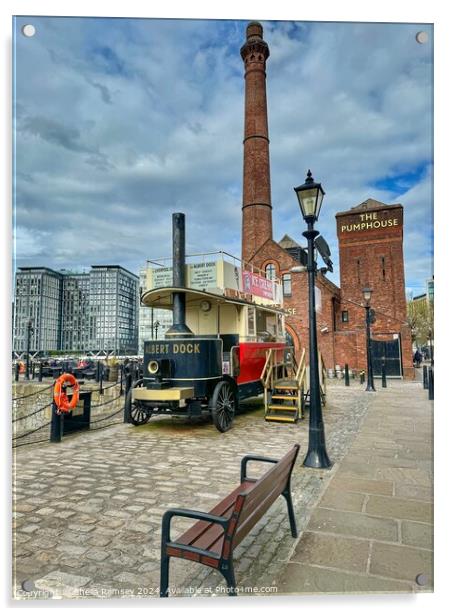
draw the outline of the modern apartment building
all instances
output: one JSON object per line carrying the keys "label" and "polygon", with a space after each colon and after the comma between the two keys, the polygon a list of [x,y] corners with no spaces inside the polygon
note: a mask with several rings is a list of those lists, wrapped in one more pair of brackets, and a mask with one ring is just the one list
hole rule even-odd
{"label": "modern apartment building", "polygon": [[89,341],[89,319],[90,277],[90,273],[76,273],[64,272],[62,278],[62,294],[61,311],[62,315],[61,324],[61,350],[74,350],[81,351],[90,348]]}
{"label": "modern apartment building", "polygon": [[14,310],[13,317],[13,350],[19,353],[25,351],[27,347],[27,333],[28,325],[31,321],[30,342],[30,350],[34,352],[41,350],[55,350],[61,347],[62,300],[61,296],[63,274],[45,267],[28,267],[19,269],[16,276]]}
{"label": "modern apartment building", "polygon": [[112,265],[110,266],[92,266],[90,277],[89,342],[91,350],[107,352],[117,354],[136,354],[138,345],[138,310],[139,298],[138,277],[120,266]]}
{"label": "modern apartment building", "polygon": [[16,274],[13,320],[13,352],[22,353],[27,349],[27,331],[31,322],[30,351],[34,353],[47,353],[51,351],[76,351],[90,353],[136,354],[138,345],[138,306],[139,300],[138,277],[118,265],[92,266],[89,273],[59,272],[43,267],[21,267]]}

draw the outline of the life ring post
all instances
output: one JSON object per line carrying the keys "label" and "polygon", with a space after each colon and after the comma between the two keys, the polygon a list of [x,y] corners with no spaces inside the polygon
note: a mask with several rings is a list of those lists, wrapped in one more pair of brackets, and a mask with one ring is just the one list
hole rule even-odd
{"label": "life ring post", "polygon": [[58,443],[62,441],[63,425],[63,414],[58,412],[58,408],[54,400],[52,403],[51,429],[50,434],[50,442]]}

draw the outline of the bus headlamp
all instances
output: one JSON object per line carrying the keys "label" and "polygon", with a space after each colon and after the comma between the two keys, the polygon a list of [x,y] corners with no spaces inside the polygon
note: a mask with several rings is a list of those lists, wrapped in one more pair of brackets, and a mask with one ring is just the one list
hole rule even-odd
{"label": "bus headlamp", "polygon": [[154,360],[151,360],[148,364],[148,372],[153,375],[157,373],[159,370],[159,365],[158,361]]}

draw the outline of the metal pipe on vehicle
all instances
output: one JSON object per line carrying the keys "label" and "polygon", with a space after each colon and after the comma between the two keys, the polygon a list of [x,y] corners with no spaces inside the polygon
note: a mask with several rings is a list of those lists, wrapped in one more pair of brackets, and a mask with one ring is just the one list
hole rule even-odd
{"label": "metal pipe on vehicle", "polygon": [[[173,222],[173,287],[181,289],[186,287],[185,272],[185,214],[181,213],[174,213],[172,218]],[[186,326],[186,296],[185,291],[178,291],[173,293],[173,324],[170,329],[166,332],[165,337],[171,338],[178,337],[184,338],[193,336],[193,332]]]}

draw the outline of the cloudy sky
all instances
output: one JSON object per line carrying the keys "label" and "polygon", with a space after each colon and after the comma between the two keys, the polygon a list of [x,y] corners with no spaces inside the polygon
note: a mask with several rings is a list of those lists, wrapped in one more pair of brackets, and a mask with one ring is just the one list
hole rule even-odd
{"label": "cloudy sky", "polygon": [[[86,269],[92,264],[120,264],[135,272],[147,260],[171,254],[171,212],[182,211],[187,215],[187,252],[223,250],[240,256],[244,86],[242,61],[238,52],[245,39],[246,21],[162,20],[31,17],[15,19],[15,266],[44,265],[54,268]],[[332,280],[339,283],[335,213],[354,206],[371,197],[389,204],[401,202],[405,207],[405,251],[407,288],[417,294],[425,291],[425,280],[432,275],[433,233],[432,154],[433,90],[433,31],[429,25],[267,21],[262,23],[271,54],[267,64],[267,79],[274,233],[276,241],[287,233],[302,244],[303,225],[292,186],[303,183],[308,166],[327,192],[318,226],[330,245],[336,267]],[[36,36],[27,39],[20,31],[27,22],[36,26]],[[429,42],[420,45],[414,36],[421,30],[428,32]]]}

